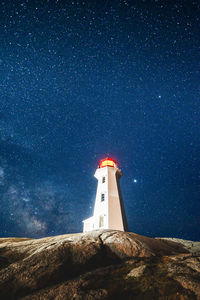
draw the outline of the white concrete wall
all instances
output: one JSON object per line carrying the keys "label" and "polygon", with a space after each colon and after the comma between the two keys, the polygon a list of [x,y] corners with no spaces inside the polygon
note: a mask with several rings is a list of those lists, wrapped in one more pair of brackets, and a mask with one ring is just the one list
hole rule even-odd
{"label": "white concrete wall", "polygon": [[93,216],[83,221],[83,232],[88,232],[94,230],[94,218]]}
{"label": "white concrete wall", "polygon": [[124,227],[123,223],[121,207],[120,203],[120,199],[118,189],[116,177],[116,172],[120,172],[118,169],[114,168],[109,168],[108,173],[108,200],[109,198],[108,205],[108,228],[111,229],[119,230],[124,231]]}
{"label": "white concrete wall", "polygon": [[[96,171],[94,176],[97,178],[98,182],[96,196],[94,211],[94,225],[95,229],[104,228],[108,228],[108,167],[103,167],[105,168],[98,168]],[[104,217],[104,226],[100,227],[99,224],[99,220],[100,216]],[[103,203],[101,200],[101,195],[104,194],[105,196]],[[102,180],[104,176],[105,177],[105,181],[103,184]]]}
{"label": "white concrete wall", "polygon": [[[120,202],[120,198],[117,184],[116,173],[118,172],[120,178],[121,174],[120,170],[114,167],[110,167],[106,166],[108,167],[98,168],[96,171],[94,176],[97,178],[98,182],[96,196],[93,216],[83,221],[84,225],[83,231],[86,232],[91,230],[100,229],[114,229],[124,231],[124,227],[123,222]],[[101,222],[103,217],[104,222],[103,226],[100,226],[100,218],[101,216]],[[101,195],[104,194],[104,201],[101,201]],[[103,177],[105,177],[105,183],[102,182]]]}

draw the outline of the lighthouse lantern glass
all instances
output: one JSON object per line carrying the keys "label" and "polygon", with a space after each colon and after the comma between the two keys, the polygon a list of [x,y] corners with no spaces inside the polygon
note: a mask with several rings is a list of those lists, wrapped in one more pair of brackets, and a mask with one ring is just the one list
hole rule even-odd
{"label": "lighthouse lantern glass", "polygon": [[107,167],[105,166],[113,167],[117,167],[117,165],[115,161],[115,160],[108,158],[107,159],[101,160],[100,164],[99,165],[100,168]]}

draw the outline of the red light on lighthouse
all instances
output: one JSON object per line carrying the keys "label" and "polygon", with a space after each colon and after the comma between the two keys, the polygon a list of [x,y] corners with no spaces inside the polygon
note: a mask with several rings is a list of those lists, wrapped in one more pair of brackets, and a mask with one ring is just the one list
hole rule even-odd
{"label": "red light on lighthouse", "polygon": [[110,158],[106,158],[102,160],[101,160],[99,164],[99,168],[102,168],[107,166],[111,167],[115,167],[116,168],[117,167],[117,163],[114,159]]}

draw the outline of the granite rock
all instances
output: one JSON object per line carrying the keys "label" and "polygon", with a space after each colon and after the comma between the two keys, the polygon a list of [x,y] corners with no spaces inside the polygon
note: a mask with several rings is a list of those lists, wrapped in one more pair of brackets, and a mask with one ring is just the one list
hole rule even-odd
{"label": "granite rock", "polygon": [[89,233],[71,234],[38,239],[4,238],[0,239],[0,300],[15,299],[64,299],[68,300],[91,299],[105,299],[176,300],[188,300],[195,299],[200,300],[200,243],[196,242],[173,239],[151,238],[132,233],[110,230],[97,230]]}

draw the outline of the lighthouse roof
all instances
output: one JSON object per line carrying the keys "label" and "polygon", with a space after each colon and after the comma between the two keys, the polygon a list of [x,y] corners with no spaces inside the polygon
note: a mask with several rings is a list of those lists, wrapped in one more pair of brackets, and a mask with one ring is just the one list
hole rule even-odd
{"label": "lighthouse roof", "polygon": [[112,167],[117,167],[117,163],[114,159],[110,158],[107,157],[107,158],[101,160],[99,164],[99,168],[102,168],[107,166]]}

